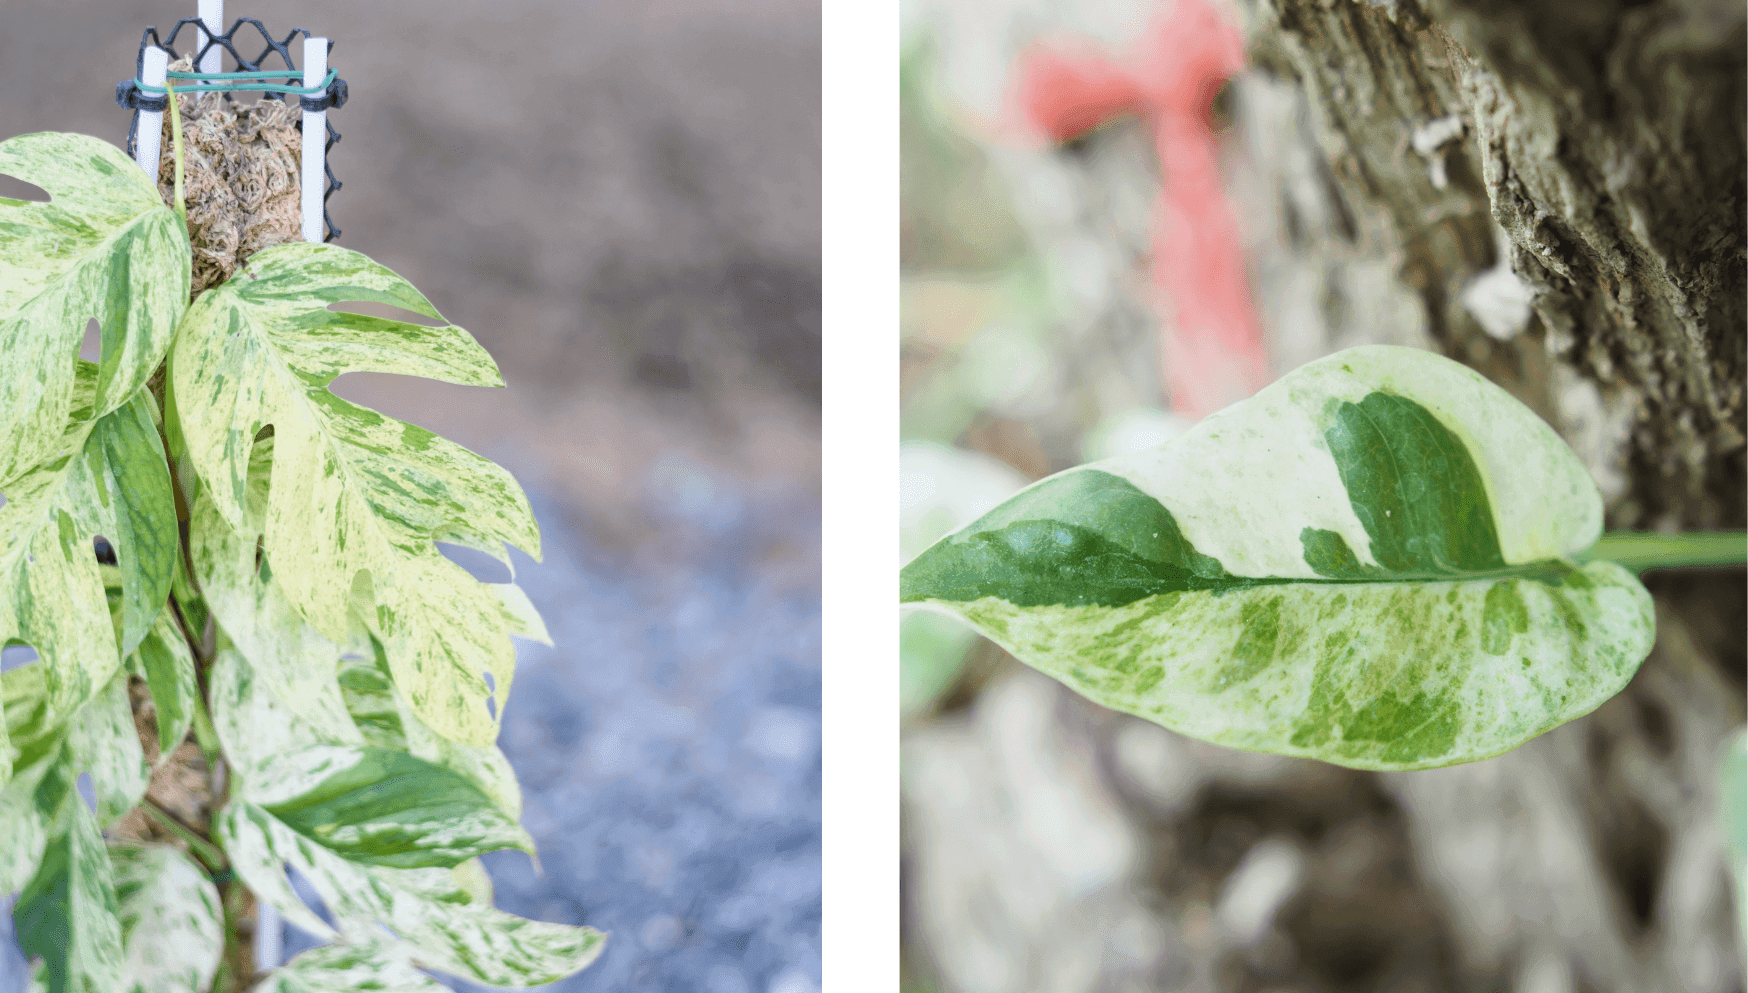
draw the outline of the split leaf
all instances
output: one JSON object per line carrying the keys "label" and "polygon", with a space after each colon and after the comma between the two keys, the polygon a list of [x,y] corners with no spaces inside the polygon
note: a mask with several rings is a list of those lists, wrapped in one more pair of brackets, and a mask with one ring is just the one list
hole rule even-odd
{"label": "split leaf", "polygon": [[500,711],[513,675],[515,622],[501,597],[438,553],[435,540],[464,541],[502,554],[506,542],[538,555],[538,532],[523,492],[505,470],[449,441],[339,399],[327,389],[334,377],[352,370],[412,374],[470,385],[501,386],[495,365],[469,334],[455,326],[432,327],[328,310],[332,304],[354,301],[385,303],[441,319],[429,302],[400,277],[357,253],[327,245],[299,244],[267,248],[222,286],[201,295],[182,322],[171,363],[179,437],[218,514],[237,532],[247,532],[250,453],[268,426],[275,442],[263,526],[264,553],[289,602],[321,634],[338,643],[349,637],[360,589],[374,608],[365,619],[385,645],[395,679],[426,723],[449,738],[481,746],[494,742],[499,720],[485,705],[494,684]]}
{"label": "split leaf", "polygon": [[[177,523],[161,443],[149,411],[149,397],[142,391],[124,406],[96,419],[76,419],[66,426],[56,447],[41,461],[0,484],[7,500],[0,508],[0,643],[21,642],[33,646],[46,667],[45,680],[52,721],[62,720],[100,688],[149,631],[167,601],[177,550]],[[100,535],[110,539],[119,564],[121,621],[119,645],[93,541]],[[80,362],[80,414],[89,413],[96,367]]]}
{"label": "split leaf", "polygon": [[[160,364],[188,300],[192,258],[185,225],[163,202],[153,180],[117,147],[85,135],[42,133],[0,141],[0,171],[45,189],[52,199],[47,204],[0,198],[0,353],[8,357],[12,372],[0,379],[0,481],[50,456],[75,410],[86,406],[88,418],[102,416],[130,401]],[[75,365],[88,322],[95,317],[102,326],[102,355],[92,391],[81,397],[75,383]]]}

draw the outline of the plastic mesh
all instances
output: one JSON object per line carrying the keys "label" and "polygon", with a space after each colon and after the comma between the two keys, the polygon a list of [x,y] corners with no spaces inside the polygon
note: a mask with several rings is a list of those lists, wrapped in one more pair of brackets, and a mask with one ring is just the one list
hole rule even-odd
{"label": "plastic mesh", "polygon": [[[160,36],[156,27],[148,27],[142,35],[134,79],[124,81],[117,87],[117,103],[133,110],[125,147],[130,156],[136,154],[140,108],[156,106],[152,97],[139,91],[136,82],[143,74],[145,53],[148,47],[164,48],[171,62],[190,54],[196,67],[215,46],[230,55],[241,72],[274,71],[283,64],[288,84],[302,85],[302,72],[295,64],[290,51],[290,44],[300,37],[314,37],[307,29],[295,28],[281,40],[275,40],[259,19],[241,17],[223,34],[215,35],[197,51],[181,53],[174,47],[182,30],[188,28],[195,43],[205,26],[197,17],[179,20],[166,39]],[[323,155],[327,184],[323,194],[324,241],[333,241],[342,233],[333,223],[327,206],[329,198],[343,186],[334,173],[331,156]],[[340,107],[348,96],[346,81],[335,79],[323,97],[313,102],[319,106]],[[239,44],[248,44],[252,52],[255,42],[246,36],[240,39],[238,35],[247,26],[265,46],[251,58],[239,49]],[[324,150],[331,150],[342,138],[328,117]],[[303,106],[310,107],[307,97]],[[330,40],[330,54],[334,43]]]}

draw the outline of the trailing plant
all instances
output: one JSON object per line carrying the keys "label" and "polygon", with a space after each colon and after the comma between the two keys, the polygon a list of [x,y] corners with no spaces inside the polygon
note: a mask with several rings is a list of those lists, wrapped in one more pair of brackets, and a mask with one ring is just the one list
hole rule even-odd
{"label": "trailing plant", "polygon": [[[491,357],[405,280],[358,253],[327,244],[288,243],[260,251],[229,279],[189,300],[191,249],[183,220],[123,152],[90,136],[39,133],[0,142],[0,171],[46,190],[49,202],[0,199],[0,644],[31,646],[38,659],[4,673],[0,768],[0,892],[20,892],[13,915],[40,988],[55,991],[440,990],[418,966],[499,988],[546,984],[589,964],[604,938],[591,929],[526,920],[494,909],[479,854],[535,847],[520,823],[520,787],[495,741],[514,674],[513,637],[547,639],[540,618],[516,585],[479,582],[440,553],[439,541],[479,549],[508,563],[507,543],[538,557],[540,537],[525,496],[508,472],[450,441],[335,397],[328,384],[347,371],[393,372],[482,387],[503,385]],[[253,900],[332,942],[264,975],[253,974],[245,939]],[[391,305],[438,322],[432,326],[329,309],[353,301]],[[333,918],[332,926],[306,906],[287,880],[287,865],[309,880]],[[98,361],[78,357],[90,319],[102,328]]]}
{"label": "trailing plant", "polygon": [[901,571],[901,600],[960,618],[1025,662],[1100,703],[1209,742],[1368,769],[1421,769],[1488,758],[1594,709],[1624,687],[1651,650],[1655,630],[1651,598],[1632,572],[1597,552],[1641,568],[1661,564],[1743,561],[1743,534],[1679,537],[1612,535],[1602,544],[1603,501],[1583,464],[1549,427],[1510,395],[1460,364],[1419,350],[1380,346],[1351,349],[1309,364],[1156,449],[1078,467],[1040,481],[925,550]]}

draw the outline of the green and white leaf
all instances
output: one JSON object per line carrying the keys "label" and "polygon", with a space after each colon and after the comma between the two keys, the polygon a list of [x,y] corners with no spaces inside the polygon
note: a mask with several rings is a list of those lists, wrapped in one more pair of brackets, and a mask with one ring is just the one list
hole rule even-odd
{"label": "green and white leaf", "polygon": [[594,929],[526,920],[473,902],[448,868],[403,869],[355,862],[286,824],[267,809],[246,800],[233,800],[217,817],[215,827],[238,874],[258,896],[273,903],[288,920],[319,935],[331,936],[333,931],[303,905],[286,882],[283,866],[290,863],[311,882],[328,908],[339,918],[379,922],[414,949],[419,964],[493,987],[518,988],[556,981],[587,966],[600,952],[604,936]]}
{"label": "green and white leaf", "polygon": [[478,858],[473,858],[454,866],[452,872],[456,886],[468,896],[469,902],[484,906],[492,906],[495,901],[495,890],[494,883]]}
{"label": "green and white leaf", "polygon": [[[12,743],[16,751],[14,777],[0,788],[0,849],[0,892],[13,893],[22,889],[35,874],[64,797],[59,787],[76,781],[78,771],[63,769],[65,725],[51,722],[44,684],[44,667],[40,661],[5,672],[0,678],[6,722],[12,732]],[[52,772],[57,776],[45,785]]]}
{"label": "green and white leaf", "polygon": [[354,745],[310,745],[266,759],[238,773],[238,795],[258,804],[282,823],[355,863],[406,868],[451,867],[484,852],[513,848],[533,853],[533,842],[517,822],[498,808],[481,790],[459,774],[401,751]]}
{"label": "green and white leaf", "polygon": [[211,711],[214,728],[232,768],[244,773],[280,755],[315,745],[363,745],[364,739],[346,711],[338,683],[332,682],[315,687],[316,696],[294,710],[272,690],[278,681],[262,677],[260,669],[234,647],[225,646],[217,651],[208,674]]}
{"label": "green and white leaf", "polygon": [[128,672],[144,680],[152,696],[159,739],[159,763],[165,762],[187,735],[200,702],[193,656],[170,611],[166,609],[127,661]]}
{"label": "green and white leaf", "polygon": [[388,676],[386,660],[379,653],[376,661],[344,657],[340,662],[339,682],[344,695],[346,708],[370,746],[400,750],[460,774],[487,795],[498,809],[518,821],[522,811],[522,795],[512,767],[498,746],[477,747],[452,741],[430,730],[409,707]]}
{"label": "green and white leaf", "polygon": [[466,776],[400,749],[377,732],[369,745],[347,713],[338,682],[328,684],[329,702],[318,709],[327,719],[313,721],[285,710],[267,685],[254,678],[256,668],[234,648],[220,651],[212,671],[214,724],[237,776],[232,795],[258,804],[285,824],[350,860],[364,864],[406,867],[452,866],[484,852],[513,848],[533,853],[532,841],[509,812]]}
{"label": "green and white leaf", "polygon": [[[222,653],[213,680],[217,729],[239,767],[246,768],[304,743],[361,744],[404,752],[456,772],[484,792],[513,821],[521,816],[521,795],[511,767],[497,746],[473,747],[438,736],[419,719],[395,687],[379,642],[359,632],[363,644],[336,645],[302,620],[283,595],[265,554],[256,565],[257,543],[229,529],[204,491],[194,502],[190,548],[210,609],[234,648]],[[273,438],[257,443],[245,508],[254,529],[264,509]],[[357,658],[359,650],[372,654],[374,661]]]}
{"label": "green and white leaf", "polygon": [[256,471],[250,476],[247,494],[245,531],[235,531],[217,510],[210,489],[202,487],[190,511],[190,555],[206,607],[232,645],[249,660],[252,673],[272,699],[320,727],[344,724],[344,708],[334,686],[336,661],[348,645],[330,639],[305,621],[289,602],[267,556],[259,552],[274,439],[270,438],[255,446]]}
{"label": "green and white leaf", "polygon": [[18,754],[13,778],[0,791],[0,892],[18,891],[39,869],[45,846],[59,828],[63,803],[82,773],[90,773],[97,804],[96,818],[100,829],[136,805],[149,782],[149,771],[132,721],[124,673],[117,673],[94,698],[65,721],[53,722],[46,683],[46,666],[39,661],[0,675],[6,718],[13,731]]}
{"label": "green and white leaf", "polygon": [[[192,260],[185,224],[162,200],[154,181],[117,147],[85,135],[41,133],[0,141],[0,172],[43,188],[52,198],[46,203],[0,198],[0,353],[8,357],[10,373],[0,379],[0,480],[5,480],[53,455],[67,423],[86,407],[86,417],[103,416],[130,401],[160,364],[188,301]],[[92,390],[81,397],[74,369],[87,325],[93,317],[101,323],[102,351]]]}
{"label": "green and white leaf", "polygon": [[178,437],[218,512],[236,531],[247,533],[250,451],[266,427],[274,429],[272,480],[265,513],[263,546],[279,583],[295,609],[329,640],[344,642],[350,635],[358,579],[367,581],[375,608],[366,619],[386,646],[396,681],[426,723],[449,738],[481,746],[494,742],[499,722],[487,708],[486,672],[494,678],[500,709],[511,683],[515,655],[508,638],[518,624],[500,597],[436,551],[437,538],[497,548],[506,542],[538,555],[538,533],[523,492],[505,470],[442,438],[341,400],[327,389],[333,378],[353,370],[413,374],[469,385],[501,386],[494,363],[464,330],[453,326],[432,327],[328,310],[329,305],[352,301],[387,303],[441,320],[435,308],[399,276],[356,253],[328,245],[294,244],[266,249],[223,285],[203,294],[183,320],[171,360]]}
{"label": "green and white leaf", "polygon": [[108,826],[134,808],[145,794],[150,780],[150,772],[134,721],[127,687],[128,673],[118,671],[104,689],[74,715],[67,728],[66,742],[67,752],[91,778],[96,800],[96,814],[100,826]]}
{"label": "green and white leaf", "polygon": [[175,848],[164,845],[117,845],[109,847],[122,934],[123,956],[121,993],[207,993],[219,967],[224,945],[224,917],[217,889],[199,866]]}
{"label": "green and white leaf", "polygon": [[[177,549],[178,527],[160,440],[149,413],[150,398],[142,392],[124,406],[98,418],[88,419],[96,366],[80,362],[77,419],[64,427],[57,447],[43,460],[0,484],[7,501],[0,508],[0,644],[18,642],[32,645],[46,666],[45,678],[52,721],[64,720],[106,682],[152,626],[167,600]],[[120,646],[92,542],[101,534],[115,546],[121,577]]]}
{"label": "green and white leaf", "polygon": [[19,948],[28,956],[42,958],[36,980],[47,993],[108,993],[122,988],[123,949],[115,888],[109,857],[95,818],[78,796],[71,780],[59,776],[44,785],[55,797],[54,827],[42,853],[40,867],[20,894],[13,913]]}
{"label": "green and white leaf", "polygon": [[447,993],[447,988],[418,970],[401,946],[384,942],[334,943],[302,952],[284,966],[269,973],[252,993],[354,993],[359,990],[380,993]]}
{"label": "green and white leaf", "polygon": [[1079,467],[1041,481],[924,552],[902,570],[901,599],[961,617],[1020,658],[1098,702],[1217,744],[1377,769],[1427,768],[1487,758],[1590,711],[1624,687],[1650,650],[1655,627],[1649,596],[1629,572],[1605,561],[1577,568],[1566,559],[1595,543],[1601,529],[1601,498],[1582,464],[1551,429],[1505,392],[1457,363],[1412,349],[1367,346],[1311,363],[1155,450]]}

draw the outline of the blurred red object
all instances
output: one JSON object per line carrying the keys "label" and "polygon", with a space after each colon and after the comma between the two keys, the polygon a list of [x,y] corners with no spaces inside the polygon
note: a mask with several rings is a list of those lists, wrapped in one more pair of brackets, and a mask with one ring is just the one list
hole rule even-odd
{"label": "blurred red object", "polygon": [[1244,67],[1240,29],[1200,0],[1168,0],[1129,54],[1117,63],[1086,47],[1074,54],[1035,44],[1019,58],[1017,94],[1022,114],[1054,142],[1068,142],[1122,114],[1139,114],[1152,130],[1163,182],[1153,221],[1153,283],[1160,296],[1154,303],[1173,312],[1162,342],[1162,369],[1175,412],[1195,420],[1254,393],[1269,381],[1268,366],[1246,272],[1240,235],[1220,182],[1214,137],[1209,123],[1212,101],[1226,80]]}

